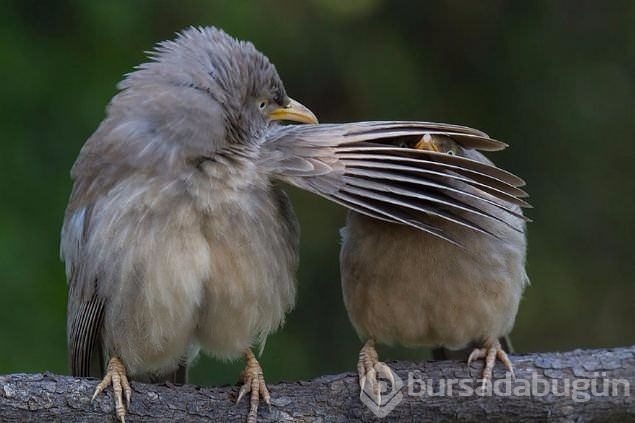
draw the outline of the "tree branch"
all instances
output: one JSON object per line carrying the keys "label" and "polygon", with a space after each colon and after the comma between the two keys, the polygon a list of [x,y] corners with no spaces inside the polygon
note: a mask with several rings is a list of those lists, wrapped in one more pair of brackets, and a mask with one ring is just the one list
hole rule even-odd
{"label": "tree branch", "polygon": [[[391,394],[389,385],[382,397],[382,406],[374,408],[387,415],[382,421],[481,421],[486,420],[518,422],[553,419],[563,421],[635,421],[635,403],[632,392],[635,388],[635,346],[602,350],[579,350],[563,353],[546,353],[512,356],[516,374],[515,382],[505,376],[499,363],[494,374],[494,384],[477,393],[467,391],[482,386],[475,380],[480,374],[482,363],[473,364],[468,368],[465,363],[453,361],[401,362],[387,363],[403,381],[403,388]],[[97,383],[94,379],[45,374],[17,374],[0,376],[0,421],[62,421],[67,422],[114,421],[114,406],[111,388],[91,402],[91,397]],[[270,387],[272,407],[261,406],[259,422],[295,421],[310,422],[342,422],[375,420],[376,414],[361,401],[356,374],[339,374],[320,377],[311,381],[286,382]],[[245,403],[234,405],[238,388],[233,386],[212,388],[188,385],[182,386],[133,383],[132,403],[126,418],[127,422],[166,421],[240,421],[245,419],[248,407]]]}

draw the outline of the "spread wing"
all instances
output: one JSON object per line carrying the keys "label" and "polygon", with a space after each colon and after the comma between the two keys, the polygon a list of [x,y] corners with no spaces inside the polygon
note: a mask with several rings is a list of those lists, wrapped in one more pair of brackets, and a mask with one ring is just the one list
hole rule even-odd
{"label": "spread wing", "polygon": [[[522,221],[527,220],[518,209],[530,205],[522,199],[528,194],[520,188],[525,184],[522,179],[490,164],[464,157],[414,148],[424,136],[447,136],[464,149],[501,150],[507,145],[490,138],[486,134],[470,128],[452,125],[422,122],[359,122],[361,123],[284,126],[272,126],[266,135],[261,147],[262,165],[278,178],[306,190],[313,192],[350,209],[377,219],[409,225],[455,243],[432,223],[430,216],[480,232],[491,233],[478,223],[484,218],[500,222],[523,232]],[[486,203],[520,219],[506,219],[499,213],[487,212]],[[511,221],[519,221],[518,226],[512,226]]]}

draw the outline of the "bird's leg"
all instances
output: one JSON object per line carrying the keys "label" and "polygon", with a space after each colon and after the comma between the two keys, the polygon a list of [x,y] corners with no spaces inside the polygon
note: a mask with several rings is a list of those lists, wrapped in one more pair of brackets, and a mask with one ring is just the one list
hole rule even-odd
{"label": "bird's leg", "polygon": [[[375,344],[373,339],[368,339],[360,351],[357,367],[361,392],[365,392],[372,396],[377,404],[381,404],[381,392],[380,385],[377,379],[378,375],[382,375],[394,385],[395,382],[392,371],[385,363],[379,361],[377,353],[375,349]],[[365,391],[367,383],[370,390]]]}
{"label": "bird's leg", "polygon": [[266,386],[262,369],[252,351],[249,349],[245,352],[246,366],[242,373],[241,378],[243,384],[240,390],[236,403],[238,403],[246,393],[250,393],[250,409],[246,423],[256,423],[257,419],[257,414],[260,395],[267,405],[271,406],[270,395]]}
{"label": "bird's leg", "polygon": [[[130,407],[131,389],[126,373],[125,367],[122,361],[117,357],[112,357],[109,361],[106,374],[102,380],[97,386],[93,395],[91,401],[108,386],[112,384],[115,397],[115,408],[117,418],[123,423],[125,422],[126,407]],[[124,407],[123,398],[125,394],[126,404]]]}
{"label": "bird's leg", "polygon": [[484,343],[483,347],[474,349],[469,356],[467,363],[469,366],[473,360],[484,358],[485,364],[482,373],[483,384],[492,379],[492,374],[493,368],[497,359],[503,363],[504,365],[511,373],[512,378],[515,377],[512,364],[507,354],[502,347],[498,340],[493,341],[489,340]]}

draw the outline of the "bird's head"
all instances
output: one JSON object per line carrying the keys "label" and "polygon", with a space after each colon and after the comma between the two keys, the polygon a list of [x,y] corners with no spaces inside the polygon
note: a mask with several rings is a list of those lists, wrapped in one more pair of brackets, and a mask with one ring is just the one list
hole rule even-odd
{"label": "bird's head", "polygon": [[494,164],[476,148],[468,148],[464,147],[451,137],[446,135],[434,134],[424,134],[413,146],[414,148],[424,150],[433,151],[449,155],[454,155],[470,159],[484,163]]}
{"label": "bird's head", "polygon": [[[158,150],[178,148],[187,155],[209,155],[230,145],[256,143],[262,133],[272,121],[292,121],[306,123],[317,123],[316,117],[309,109],[288,97],[283,84],[273,64],[250,43],[236,40],[217,28],[188,28],[173,40],[160,43],[150,54],[151,61],[140,65],[117,86],[123,91],[114,97],[109,108],[109,116],[119,122],[122,130],[129,132],[128,136],[150,135]],[[153,151],[154,147],[145,145],[145,151]]]}

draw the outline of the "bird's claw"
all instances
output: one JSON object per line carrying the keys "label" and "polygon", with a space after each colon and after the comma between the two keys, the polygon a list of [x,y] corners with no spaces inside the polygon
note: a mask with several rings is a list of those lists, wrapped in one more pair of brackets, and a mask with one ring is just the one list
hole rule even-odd
{"label": "bird's claw", "polygon": [[[395,381],[393,373],[389,366],[384,363],[379,361],[377,352],[374,347],[374,342],[369,339],[360,350],[357,368],[361,393],[365,393],[372,396],[377,404],[381,404],[381,393],[380,384],[378,380],[378,376],[387,379],[394,387]],[[370,390],[365,389],[368,382]]]}
{"label": "bird's claw", "polygon": [[260,396],[271,409],[271,401],[269,392],[266,386],[262,369],[259,363],[251,351],[249,349],[246,354],[246,366],[241,376],[241,380],[243,384],[240,389],[236,402],[238,404],[245,395],[250,392],[250,408],[246,423],[256,423],[257,419],[257,414]]}
{"label": "bird's claw", "polygon": [[503,349],[499,341],[486,343],[484,347],[474,349],[470,354],[467,361],[468,366],[475,360],[483,358],[485,363],[482,373],[483,388],[488,381],[491,381],[494,366],[497,359],[503,363],[506,368],[511,374],[512,379],[515,379],[515,376],[512,364],[507,354]]}
{"label": "bird's claw", "polygon": [[[109,361],[106,374],[102,380],[97,386],[91,399],[92,402],[104,389],[110,385],[112,385],[115,398],[115,410],[117,418],[123,423],[125,423],[126,408],[129,408],[130,404],[132,391],[126,373],[125,367],[121,360],[116,357],[112,357]],[[126,403],[124,407],[123,398],[125,395]]]}

